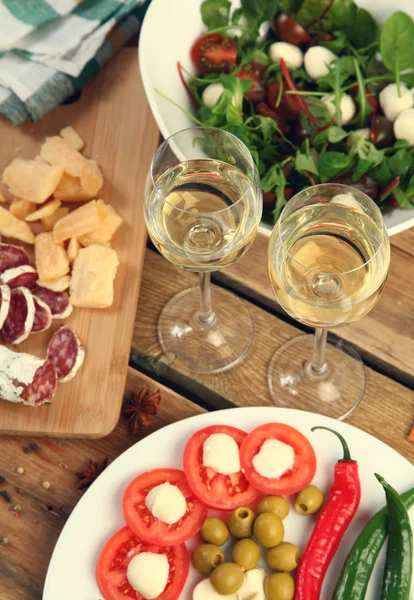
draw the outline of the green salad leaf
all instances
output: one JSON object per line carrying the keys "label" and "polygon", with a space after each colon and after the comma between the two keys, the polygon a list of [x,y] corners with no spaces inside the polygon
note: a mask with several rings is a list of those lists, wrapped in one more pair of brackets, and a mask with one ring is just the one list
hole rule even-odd
{"label": "green salad leaf", "polygon": [[384,64],[388,69],[394,73],[397,83],[399,83],[400,77],[400,72],[406,69],[412,68],[414,63],[414,21],[410,16],[401,11],[397,11],[390,16],[383,25],[380,38],[380,50]]}
{"label": "green salad leaf", "polygon": [[342,152],[332,151],[327,151],[320,156],[319,161],[319,171],[321,176],[329,179],[336,177],[348,171],[353,161],[353,157],[350,155]]}
{"label": "green salad leaf", "polygon": [[296,170],[300,173],[304,174],[309,173],[319,175],[318,169],[312,156],[301,153],[300,154],[299,150],[296,156],[294,165]]}
{"label": "green salad leaf", "polygon": [[280,4],[280,0],[241,0],[241,7],[245,16],[250,20],[254,22],[258,25],[265,21],[273,19],[273,18],[278,10]]}
{"label": "green salad leaf", "polygon": [[305,28],[312,24],[320,30],[327,32],[331,32],[337,29],[341,29],[345,26],[349,19],[350,11],[352,10],[353,0],[304,0],[296,14],[296,18]]}
{"label": "green salad leaf", "polygon": [[377,35],[378,27],[375,21],[369,12],[362,8],[353,5],[352,9],[350,10],[349,19],[345,26],[345,33],[350,43],[357,49],[365,47],[375,42]]}
{"label": "green salad leaf", "polygon": [[231,2],[228,0],[205,0],[201,5],[201,16],[204,23],[209,29],[216,29],[227,25],[229,21]]}

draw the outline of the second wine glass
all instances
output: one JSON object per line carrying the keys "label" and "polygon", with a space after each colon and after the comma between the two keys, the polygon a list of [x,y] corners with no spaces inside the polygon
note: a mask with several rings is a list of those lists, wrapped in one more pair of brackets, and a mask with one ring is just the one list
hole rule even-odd
{"label": "second wine glass", "polygon": [[210,289],[210,271],[224,268],[239,260],[253,242],[262,215],[262,197],[258,174],[251,154],[240,140],[228,132],[213,128],[192,128],[174,134],[159,147],[153,158],[147,182],[145,198],[145,217],[150,237],[161,254],[171,262],[185,270],[199,273],[199,288],[191,288],[178,294],[170,300],[161,313],[158,326],[160,344],[168,359],[177,366],[196,373],[213,373],[226,370],[237,364],[248,353],[253,337],[253,321],[246,303],[221,288]]}

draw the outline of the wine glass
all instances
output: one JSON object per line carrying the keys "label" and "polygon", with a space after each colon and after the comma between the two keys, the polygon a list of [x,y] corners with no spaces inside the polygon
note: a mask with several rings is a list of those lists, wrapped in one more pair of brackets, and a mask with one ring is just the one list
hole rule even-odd
{"label": "wine glass", "polygon": [[300,192],[288,202],[272,232],[269,247],[269,274],[273,289],[280,303],[289,315],[303,324],[316,328],[314,336],[306,335],[295,338],[282,346],[273,357],[268,374],[269,388],[274,404],[309,410],[340,419],[347,417],[357,406],[364,394],[366,382],[363,363],[356,351],[343,341],[327,340],[327,329],[349,324],[361,319],[372,309],[378,300],[386,282],[390,259],[389,239],[379,208],[367,195],[355,188],[337,184],[328,183],[311,187]]}
{"label": "wine glass", "polygon": [[158,333],[161,346],[169,361],[189,371],[204,374],[224,371],[234,366],[247,354],[253,339],[253,320],[247,304],[232,294],[220,288],[210,289],[210,271],[224,268],[239,260],[253,242],[262,215],[262,196],[259,178],[252,156],[244,144],[231,133],[219,129],[198,127],[184,130],[173,135],[160,146],[153,157],[146,186],[144,205],[145,218],[149,234],[155,246],[166,259],[189,272],[199,272],[199,286],[181,292],[172,298],[162,310],[158,325]]}

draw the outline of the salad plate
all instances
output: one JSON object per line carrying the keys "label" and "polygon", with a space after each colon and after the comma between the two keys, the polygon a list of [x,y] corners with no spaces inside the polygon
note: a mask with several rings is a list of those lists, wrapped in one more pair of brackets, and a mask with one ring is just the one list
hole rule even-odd
{"label": "salad plate", "polygon": [[[341,433],[348,443],[352,457],[358,461],[362,492],[361,502],[356,516],[342,541],[325,578],[321,600],[329,600],[345,558],[355,539],[373,514],[385,505],[385,495],[373,473],[378,472],[400,493],[414,486],[414,466],[395,451],[374,437],[348,424],[312,413],[273,407],[251,407],[217,411],[193,417],[170,425],[141,440],[121,455],[109,466],[84,495],[70,516],[56,545],[48,571],[42,600],[103,600],[95,578],[96,564],[103,546],[110,536],[123,526],[122,499],[126,487],[133,478],[147,470],[161,467],[182,468],[183,451],[187,441],[196,431],[211,425],[230,425],[248,432],[259,425],[276,422],[293,426],[306,436],[314,448],[317,459],[317,470],[313,482],[327,495],[332,481],[335,463],[343,456],[339,440],[329,432],[320,430],[311,432],[313,426],[327,426]],[[303,550],[315,522],[314,517],[301,517],[292,509],[284,522],[286,531],[285,539],[294,543]],[[365,600],[376,600],[379,595],[385,553],[383,549],[375,567]],[[201,578],[192,567],[180,600],[191,600],[193,587]],[[186,543],[191,551],[194,538]]]}
{"label": "salad plate", "polygon": [[[190,58],[190,49],[195,40],[208,30],[201,20],[200,8],[202,0],[168,0],[152,0],[143,23],[140,36],[139,53],[140,68],[146,94],[154,116],[164,138],[194,125],[190,115],[195,112],[190,99],[180,79],[177,67],[178,61],[190,75],[196,75],[196,70]],[[394,12],[400,10],[414,16],[414,3],[410,0],[396,0],[392,3],[387,0],[355,0],[357,5],[368,10],[379,24],[383,24],[387,17]],[[386,211],[384,218],[389,234],[393,235],[414,226],[414,209],[391,208]],[[262,220],[261,231],[270,235],[271,226]],[[240,3],[235,0],[232,5],[236,6]]]}

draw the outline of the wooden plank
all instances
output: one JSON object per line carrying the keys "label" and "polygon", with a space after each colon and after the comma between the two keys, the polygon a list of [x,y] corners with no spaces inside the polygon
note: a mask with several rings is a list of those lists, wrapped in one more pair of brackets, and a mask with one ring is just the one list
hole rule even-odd
{"label": "wooden plank", "polygon": [[[393,244],[390,270],[385,290],[376,307],[362,320],[349,326],[334,329],[335,335],[353,344],[367,361],[374,366],[384,370],[403,383],[410,385],[414,385],[414,259],[406,253],[411,235],[405,231],[402,235],[404,250],[395,244],[400,239],[399,235],[392,237]],[[281,314],[285,314],[275,298],[269,282],[267,267],[267,251],[269,238],[259,232],[253,245],[242,259],[227,269],[214,273],[214,279],[242,292],[249,297],[270,307]],[[414,251],[414,238],[412,253]]]}
{"label": "wooden plank", "polygon": [[[18,130],[3,119],[0,125],[0,138],[8,141],[0,146],[0,165],[5,167],[14,157],[16,148],[20,148],[19,156],[32,158],[36,155],[45,136],[56,135],[62,127],[71,124],[86,141],[85,156],[97,159],[103,170],[105,180],[103,198],[118,210],[126,223],[113,241],[121,263],[116,276],[114,305],[108,310],[75,309],[67,323],[74,329],[86,346],[85,364],[75,379],[61,386],[51,406],[45,406],[35,409],[2,402],[0,432],[18,434],[87,437],[98,437],[106,435],[115,427],[120,411],[128,361],[133,324],[139,290],[146,236],[146,230],[141,208],[144,184],[152,155],[158,143],[158,130],[152,117],[138,73],[136,49],[124,49],[110,62],[82,93],[81,99],[75,104],[59,107],[37,124],[27,124]],[[15,349],[44,356],[51,334],[50,330],[42,334],[32,337]]]}
{"label": "wooden plank", "polygon": [[[202,413],[203,409],[148,377],[130,368],[126,384],[126,393],[139,392],[144,384],[152,391],[161,390],[161,401],[159,409],[152,425],[143,429],[136,437],[129,436],[124,417],[110,436],[100,440],[71,440],[27,438],[23,439],[6,437],[0,439],[0,475],[6,479],[6,483],[0,486],[0,490],[7,490],[12,500],[10,504],[0,502],[0,538],[7,537],[8,545],[0,545],[0,600],[40,600],[47,569],[53,549],[66,520],[84,492],[77,490],[78,480],[75,473],[85,468],[87,460],[101,461],[106,455],[112,461],[133,444],[153,431],[176,421]],[[21,518],[15,518],[9,508],[17,503],[21,506]],[[38,450],[28,453],[23,452],[34,441],[38,446]],[[49,481],[51,485],[47,491],[41,485],[43,481]],[[23,467],[26,473],[19,475],[16,471],[16,467]],[[53,508],[51,513],[41,507],[42,504]],[[35,519],[39,520],[38,524],[33,523]]]}
{"label": "wooden plank", "polygon": [[411,256],[414,256],[414,227],[413,227],[397,235],[390,238],[393,247],[401,249]]}
{"label": "wooden plank", "polygon": [[[251,350],[245,359],[238,365],[225,373],[203,376],[181,372],[166,363],[158,342],[156,324],[160,311],[167,301],[176,293],[195,284],[195,276],[184,272],[173,266],[154,251],[147,250],[145,261],[140,300],[141,304],[136,319],[133,341],[134,352],[141,357],[146,357],[147,364],[156,372],[175,382],[188,391],[216,407],[272,405],[267,385],[267,371],[270,360],[277,349],[285,342],[299,334],[298,330],[272,314],[253,305],[249,305],[255,319],[255,336]],[[414,392],[367,367],[367,389],[359,408],[348,421],[381,439],[411,460],[414,460],[414,445],[404,440],[414,420]]]}

